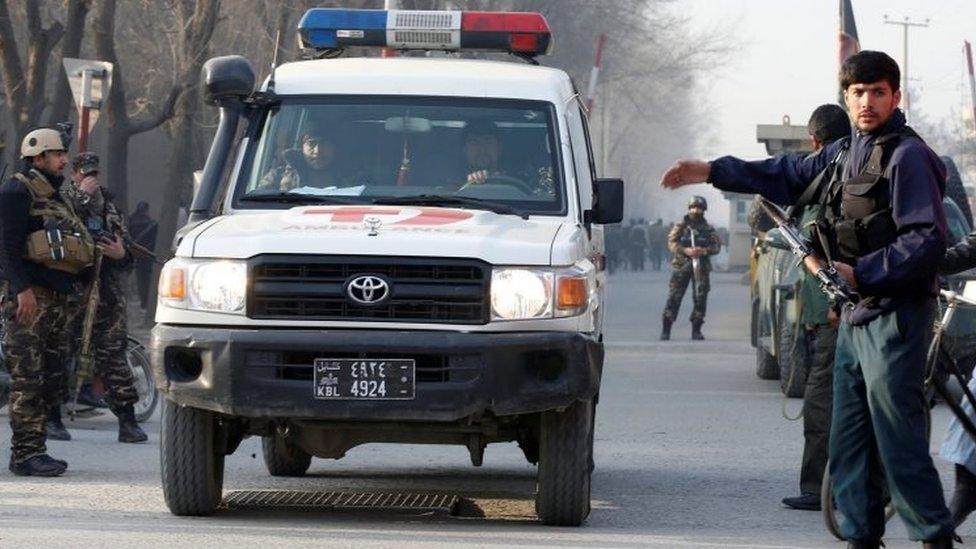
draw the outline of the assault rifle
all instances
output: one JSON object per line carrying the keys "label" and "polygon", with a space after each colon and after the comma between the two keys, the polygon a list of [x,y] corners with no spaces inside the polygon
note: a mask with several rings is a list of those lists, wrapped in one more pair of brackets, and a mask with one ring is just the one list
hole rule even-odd
{"label": "assault rifle", "polygon": [[[697,297],[701,281],[701,273],[700,266],[701,262],[700,257],[696,255],[691,257],[692,269],[692,295]],[[691,248],[697,249],[696,236],[695,237],[696,232],[693,228],[689,227]]]}
{"label": "assault rifle", "polygon": [[[807,240],[803,237],[791,223],[786,215],[781,209],[761,196],[758,203],[776,225],[788,245],[790,250],[796,257],[799,265],[803,265],[806,257],[814,255],[814,251]],[[842,278],[831,264],[818,259],[818,268],[813,274],[817,278],[821,289],[831,301],[846,306],[852,307],[859,301],[860,297],[852,287]]]}
{"label": "assault rifle", "polygon": [[96,246],[94,266],[91,283],[86,296],[80,348],[78,353],[75,374],[75,392],[69,414],[71,419],[74,419],[80,392],[85,381],[91,376],[93,369],[93,362],[92,337],[95,318],[99,301],[99,282],[103,256],[101,249]]}
{"label": "assault rifle", "polygon": [[89,231],[96,243],[104,239],[112,240],[117,235],[133,255],[133,256],[151,259],[154,263],[161,266],[166,263],[153,252],[147,248],[137,243],[129,237],[120,234],[118,235],[102,229]]}

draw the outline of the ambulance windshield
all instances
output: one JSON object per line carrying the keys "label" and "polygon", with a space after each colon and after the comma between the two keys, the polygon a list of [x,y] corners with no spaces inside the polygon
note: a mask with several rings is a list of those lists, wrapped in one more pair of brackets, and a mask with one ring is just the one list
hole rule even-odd
{"label": "ambulance windshield", "polygon": [[446,196],[497,203],[531,213],[560,214],[565,208],[552,104],[541,102],[430,98],[371,98],[287,99],[268,114],[258,138],[247,153],[237,196],[240,207],[268,207],[269,203],[301,204],[306,196],[309,203],[324,202],[330,198],[347,203],[377,204],[388,198],[402,202],[413,197]]}

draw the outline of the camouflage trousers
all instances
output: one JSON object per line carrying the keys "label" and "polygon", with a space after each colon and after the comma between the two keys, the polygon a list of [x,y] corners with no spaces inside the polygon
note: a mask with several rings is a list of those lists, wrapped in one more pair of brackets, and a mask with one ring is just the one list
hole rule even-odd
{"label": "camouflage trousers", "polygon": [[20,463],[32,457],[46,453],[46,434],[44,423],[49,410],[62,402],[65,372],[63,359],[68,349],[68,320],[66,296],[44,289],[35,287],[38,312],[34,320],[27,324],[18,323],[14,318],[17,310],[17,296],[5,295],[2,311],[5,331],[3,341],[8,371],[11,379],[9,409],[11,432],[11,460]]}
{"label": "camouflage trousers", "polygon": [[[121,283],[111,279],[107,280],[103,277],[100,287],[99,300],[94,319],[91,344],[93,372],[89,372],[87,376],[96,375],[100,377],[107,389],[105,399],[113,412],[137,402],[138,396],[134,383],[134,377],[127,361],[127,312],[125,295]],[[81,338],[86,306],[84,299],[86,292],[77,292],[76,297],[72,300],[70,325],[71,329],[74,355],[78,366],[77,356],[81,349]]]}
{"label": "camouflage trousers", "polygon": [[[674,322],[677,317],[681,303],[688,287],[691,283],[693,276],[692,263],[689,261],[674,269],[670,280],[668,297],[663,315],[664,322]],[[700,324],[704,322],[706,312],[707,298],[710,288],[709,273],[707,269],[701,269],[700,281],[692,297],[693,303],[693,309],[689,320],[694,324]]]}

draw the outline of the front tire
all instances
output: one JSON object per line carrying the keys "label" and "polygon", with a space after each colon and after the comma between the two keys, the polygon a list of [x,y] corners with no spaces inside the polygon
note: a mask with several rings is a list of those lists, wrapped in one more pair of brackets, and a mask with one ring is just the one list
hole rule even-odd
{"label": "front tire", "polygon": [[179,516],[206,516],[213,513],[221,500],[224,471],[224,454],[215,447],[217,423],[212,412],[179,405],[165,398],[163,406],[160,445],[162,487],[166,504],[172,513]]}
{"label": "front tire", "polygon": [[590,513],[591,478],[593,466],[594,405],[593,401],[575,402],[563,412],[554,411],[542,413],[539,447],[539,466],[537,484],[536,507],[537,515],[544,524],[555,526],[580,526]]}
{"label": "front tire", "polygon": [[757,345],[756,350],[756,373],[759,378],[765,380],[774,380],[778,379],[780,374],[779,370],[779,366],[775,357],[770,354],[762,345]]}
{"label": "front tire", "polygon": [[269,436],[262,437],[262,451],[265,464],[270,475],[277,477],[300,477],[305,475],[311,464],[312,456],[277,432]]}
{"label": "front tire", "polygon": [[804,395],[809,368],[805,329],[790,322],[786,308],[793,305],[792,301],[784,300],[781,304],[777,319],[779,336],[777,340],[778,348],[778,362],[780,370],[779,374],[781,389],[784,395],[791,398],[800,398]]}

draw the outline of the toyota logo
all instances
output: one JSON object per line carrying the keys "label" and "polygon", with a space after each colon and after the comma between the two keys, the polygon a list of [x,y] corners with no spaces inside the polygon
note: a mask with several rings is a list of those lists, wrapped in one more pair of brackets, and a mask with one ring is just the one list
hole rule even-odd
{"label": "toyota logo", "polygon": [[362,305],[375,305],[381,303],[389,297],[390,291],[390,286],[387,281],[377,276],[369,275],[364,275],[353,278],[347,285],[347,294],[353,301]]}

